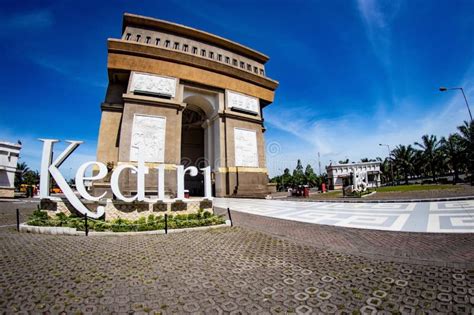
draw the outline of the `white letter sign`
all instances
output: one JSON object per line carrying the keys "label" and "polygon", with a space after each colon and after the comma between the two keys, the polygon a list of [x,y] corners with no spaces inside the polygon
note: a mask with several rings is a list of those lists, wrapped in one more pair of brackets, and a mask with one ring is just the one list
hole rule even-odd
{"label": "white letter sign", "polygon": [[92,212],[88,209],[84,205],[74,193],[59,170],[58,168],[83,141],[68,141],[70,144],[58,157],[51,165],[51,161],[53,144],[59,140],[45,139],[39,139],[45,143],[44,144],[42,160],[41,166],[42,165],[40,181],[40,198],[49,198],[49,176],[51,173],[57,184],[74,208],[84,215],[86,214],[92,218],[99,218],[104,215],[106,209],[102,206],[97,206],[97,212]]}
{"label": "white letter sign", "polygon": [[[144,155],[139,147],[138,157],[138,166],[127,164],[117,166],[112,173],[110,183],[113,194],[120,200],[127,202],[132,202],[136,200],[143,202],[153,203],[159,201],[163,201],[165,197],[164,183],[165,165],[163,164],[154,167],[157,171],[157,179],[158,185],[157,198],[147,198],[145,195],[145,178],[149,171],[149,167],[145,165]],[[79,199],[68,184],[66,180],[59,170],[60,165],[65,161],[83,141],[68,141],[69,145],[52,163],[53,145],[59,140],[49,139],[39,139],[44,142],[43,147],[41,167],[40,190],[40,197],[51,199],[49,192],[50,175],[52,175],[57,184],[71,204],[77,211],[92,218],[96,219],[102,217],[105,212],[105,207],[99,205],[96,212],[90,211]],[[94,201],[96,202],[105,197],[106,191],[99,196],[92,196],[86,189],[84,182],[86,179],[90,181],[104,179],[107,175],[107,168],[104,163],[93,161],[82,164],[78,169],[75,177],[75,181],[78,192],[85,200]],[[126,197],[120,190],[119,178],[122,172],[128,169],[137,176],[137,195]],[[181,165],[177,165],[177,198],[174,200],[180,200],[184,199],[184,180],[185,174],[189,172],[190,176],[196,176],[199,171],[196,167],[192,166],[185,168]],[[209,165],[207,167],[200,169],[204,174],[204,186],[205,198],[212,200],[211,169]],[[90,167],[96,165],[98,168],[98,173],[93,176],[85,176],[86,170]]]}

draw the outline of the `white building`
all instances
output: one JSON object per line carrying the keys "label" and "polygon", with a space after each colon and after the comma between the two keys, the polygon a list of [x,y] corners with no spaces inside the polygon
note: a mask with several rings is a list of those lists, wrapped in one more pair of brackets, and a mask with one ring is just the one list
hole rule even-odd
{"label": "white building", "polygon": [[358,163],[338,164],[326,166],[329,183],[329,189],[340,189],[344,186],[351,185],[352,175],[356,174],[362,178],[363,178],[368,187],[376,187],[380,186],[380,162],[362,162]]}
{"label": "white building", "polygon": [[0,198],[14,198],[14,182],[18,159],[21,148],[21,144],[16,144],[5,142],[0,141]]}

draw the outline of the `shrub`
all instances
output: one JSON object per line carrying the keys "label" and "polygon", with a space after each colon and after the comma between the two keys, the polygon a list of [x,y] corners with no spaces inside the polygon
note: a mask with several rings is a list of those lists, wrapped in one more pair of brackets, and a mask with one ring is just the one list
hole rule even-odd
{"label": "shrub", "polygon": [[[148,217],[144,216],[132,221],[127,219],[119,218],[115,219],[110,222],[102,220],[89,219],[88,224],[89,230],[102,231],[124,232],[137,231],[144,231],[161,230],[165,228],[165,224],[164,217],[160,215],[156,216],[151,213]],[[226,223],[224,219],[209,212],[201,209],[198,213],[170,215],[168,217],[168,229],[185,228],[221,224]],[[28,221],[28,225],[43,226],[65,226],[75,228],[80,231],[85,231],[85,223],[84,218],[73,214],[68,216],[63,213],[58,213],[53,217],[49,217],[46,211],[36,210],[30,217]]]}

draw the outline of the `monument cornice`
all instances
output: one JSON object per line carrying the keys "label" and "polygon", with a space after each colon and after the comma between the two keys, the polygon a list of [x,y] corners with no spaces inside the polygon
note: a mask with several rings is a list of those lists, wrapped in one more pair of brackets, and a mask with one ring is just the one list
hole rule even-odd
{"label": "monument cornice", "polygon": [[209,44],[224,48],[242,55],[262,63],[266,63],[269,59],[267,55],[235,42],[216,35],[180,24],[153,18],[127,13],[123,15],[122,32],[123,33],[126,27],[129,26],[144,27],[155,30],[161,30],[185,37],[209,43]]}
{"label": "monument cornice", "polygon": [[135,103],[147,105],[166,107],[170,108],[174,108],[178,110],[182,110],[186,107],[185,103],[176,102],[172,100],[165,99],[156,97],[152,97],[148,96],[131,94],[127,93],[128,94],[123,94],[122,97],[125,102]]}
{"label": "monument cornice", "polygon": [[179,51],[166,49],[148,44],[134,42],[118,39],[108,38],[108,52],[139,56],[155,59],[160,59],[180,64],[183,64],[223,74],[263,87],[272,91],[276,90],[279,84],[278,82],[267,77],[263,77],[234,67],[223,63],[193,55]]}
{"label": "monument cornice", "polygon": [[233,113],[226,110],[224,110],[218,114],[219,116],[220,117],[229,118],[244,121],[261,124],[263,127],[263,119],[258,116],[253,116],[241,114],[240,111],[237,115],[237,113]]}
{"label": "monument cornice", "polygon": [[267,168],[253,167],[221,167],[216,170],[220,173],[240,173],[238,172],[247,173],[268,173],[268,169]]}
{"label": "monument cornice", "polygon": [[123,104],[115,103],[108,103],[105,102],[101,103],[101,110],[109,111],[114,112],[122,112],[123,110]]}

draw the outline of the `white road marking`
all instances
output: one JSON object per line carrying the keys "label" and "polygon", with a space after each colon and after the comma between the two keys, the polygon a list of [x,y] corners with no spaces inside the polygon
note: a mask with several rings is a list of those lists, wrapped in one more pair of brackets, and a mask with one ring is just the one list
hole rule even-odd
{"label": "white road marking", "polygon": [[286,201],[282,200],[246,199],[216,198],[214,204],[219,207],[230,208],[236,211],[282,219],[310,223],[340,226],[365,229],[370,229],[394,231],[449,233],[474,233],[474,200],[443,202],[393,203],[342,203]]}

